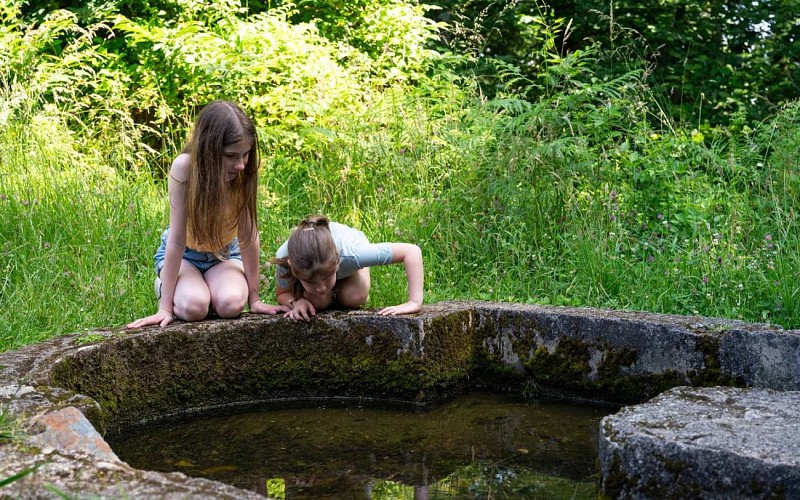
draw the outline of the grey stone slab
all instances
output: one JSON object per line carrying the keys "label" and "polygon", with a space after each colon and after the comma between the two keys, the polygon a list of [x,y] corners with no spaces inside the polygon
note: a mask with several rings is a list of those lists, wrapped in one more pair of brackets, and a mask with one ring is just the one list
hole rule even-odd
{"label": "grey stone slab", "polygon": [[644,404],[626,407],[616,414],[606,417],[601,424],[600,451],[603,493],[613,498],[800,498],[800,392],[784,392],[762,389],[677,387]]}

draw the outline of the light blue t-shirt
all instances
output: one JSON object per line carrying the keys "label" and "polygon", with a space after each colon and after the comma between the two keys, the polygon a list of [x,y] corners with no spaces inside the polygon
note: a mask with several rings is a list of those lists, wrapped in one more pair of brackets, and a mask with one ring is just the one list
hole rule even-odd
{"label": "light blue t-shirt", "polygon": [[[336,279],[339,280],[350,276],[360,269],[373,266],[391,264],[393,256],[391,243],[370,243],[364,233],[356,229],[340,223],[330,222],[329,226],[334,242],[339,253],[339,267],[336,274]],[[283,289],[288,289],[290,285],[289,280],[281,277],[289,270],[286,266],[276,265],[276,277],[278,286]],[[283,243],[276,253],[277,258],[283,258],[288,256],[288,241]]]}

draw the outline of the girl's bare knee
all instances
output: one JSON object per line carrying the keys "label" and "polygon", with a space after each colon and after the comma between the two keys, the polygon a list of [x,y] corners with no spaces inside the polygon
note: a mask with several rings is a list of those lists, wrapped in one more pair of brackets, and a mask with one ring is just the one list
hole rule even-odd
{"label": "girl's bare knee", "polygon": [[338,292],[337,301],[341,306],[349,308],[357,308],[366,304],[369,296],[368,291],[360,290],[345,290]]}
{"label": "girl's bare knee", "polygon": [[188,322],[204,320],[208,313],[208,303],[200,300],[187,300],[174,303],[174,312],[177,317],[185,321],[190,321]]}
{"label": "girl's bare knee", "polygon": [[219,293],[212,301],[216,314],[222,318],[234,318],[240,315],[244,309],[247,297],[242,293],[237,290],[226,290],[226,291]]}
{"label": "girl's bare knee", "polygon": [[240,315],[244,309],[244,301],[229,301],[223,301],[218,304],[214,308],[218,316],[222,318],[234,318]]}

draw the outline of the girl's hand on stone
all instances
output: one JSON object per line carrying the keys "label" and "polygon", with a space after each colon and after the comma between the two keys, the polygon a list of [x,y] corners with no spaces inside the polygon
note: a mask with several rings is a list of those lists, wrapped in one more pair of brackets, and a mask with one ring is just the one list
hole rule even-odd
{"label": "girl's hand on stone", "polygon": [[261,300],[259,300],[249,305],[249,309],[251,313],[262,314],[268,314],[272,315],[286,312],[291,310],[288,306],[280,305],[271,305],[263,303]]}
{"label": "girl's hand on stone", "polygon": [[387,307],[379,311],[379,315],[394,315],[409,314],[419,312],[421,308],[421,304],[417,302],[411,300],[406,303],[394,306]]}
{"label": "girl's hand on stone", "polygon": [[316,310],[312,303],[305,299],[301,298],[294,302],[291,309],[283,316],[294,321],[302,320],[303,321],[310,321],[312,317],[316,315]]}
{"label": "girl's hand on stone", "polygon": [[170,311],[160,310],[156,313],[144,318],[139,319],[127,325],[127,328],[131,329],[158,324],[162,328],[168,326],[174,319],[174,315]]}

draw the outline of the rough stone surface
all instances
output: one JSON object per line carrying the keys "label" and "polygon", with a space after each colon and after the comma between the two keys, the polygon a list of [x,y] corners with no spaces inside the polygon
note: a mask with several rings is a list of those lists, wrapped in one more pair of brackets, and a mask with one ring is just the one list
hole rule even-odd
{"label": "rough stone surface", "polygon": [[32,436],[30,442],[42,448],[52,448],[61,452],[68,452],[79,448],[99,461],[118,461],[119,459],[108,444],[79,410],[73,407],[69,407],[36,416],[31,419],[31,424],[44,427],[44,431]]}
{"label": "rough stone surface", "polygon": [[[546,395],[568,395],[621,403],[642,402],[669,388],[680,385],[753,385],[784,390],[800,389],[800,358],[793,342],[784,340],[784,336],[798,338],[798,332],[787,332],[776,326],[715,318],[690,317],[626,311],[471,302],[476,314],[476,336],[489,358],[526,372]],[[742,337],[748,337],[750,350],[735,348]]]}
{"label": "rough stone surface", "polygon": [[371,311],[325,312],[309,323],[293,323],[278,317],[247,315],[235,320],[217,320],[138,330],[104,329],[81,335],[73,334],[0,354],[0,406],[14,419],[22,437],[12,441],[0,441],[0,481],[34,465],[37,471],[5,487],[2,493],[24,497],[53,497],[47,483],[66,492],[81,492],[89,496],[246,498],[255,494],[209,481],[131,469],[114,455],[100,436],[170,416],[294,397],[361,397],[429,402],[476,386],[500,390],[524,390],[533,395],[561,395],[624,403],[642,402],[664,390],[680,385],[741,385],[786,390],[800,388],[799,332],[729,320],[599,310],[478,302],[449,302],[426,305],[420,314],[386,318]]}
{"label": "rough stone surface", "polygon": [[781,390],[800,390],[800,332],[796,331],[757,330],[751,331],[735,329],[727,334],[720,346],[720,356],[723,369],[734,376],[742,379],[748,386],[770,388]]}
{"label": "rough stone surface", "polygon": [[6,478],[30,468],[36,468],[34,472],[3,487],[0,491],[3,498],[38,499],[71,498],[84,498],[135,499],[142,498],[165,499],[264,499],[261,495],[217,482],[199,478],[191,478],[177,472],[167,474],[150,471],[137,470],[118,460],[99,461],[93,456],[76,449],[63,453],[48,448],[32,449],[30,444],[8,443],[0,446],[0,478]]}
{"label": "rough stone surface", "polygon": [[780,392],[762,389],[706,388],[679,387],[666,392],[645,404],[627,407],[614,415],[604,418],[601,424],[600,453],[604,494],[617,498],[800,498],[800,392]]}

